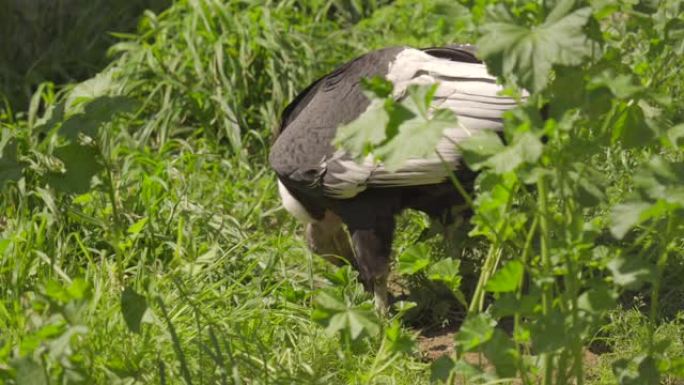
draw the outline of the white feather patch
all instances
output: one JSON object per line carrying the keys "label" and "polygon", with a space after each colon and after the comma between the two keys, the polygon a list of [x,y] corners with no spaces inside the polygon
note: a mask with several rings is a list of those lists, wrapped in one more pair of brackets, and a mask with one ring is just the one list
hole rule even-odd
{"label": "white feather patch", "polygon": [[447,168],[437,155],[422,159],[409,159],[402,168],[394,172],[387,171],[382,164],[377,164],[369,157],[360,162],[356,162],[344,153],[339,151],[326,161],[328,165],[336,165],[328,169],[328,174],[324,183],[325,195],[341,199],[354,197],[369,186],[380,187],[414,186],[439,183],[444,181],[450,172],[459,166],[460,157],[455,144],[481,130],[502,130],[502,124],[500,120],[504,112],[516,106],[517,102],[512,98],[498,95],[502,87],[496,84],[496,78],[488,74],[484,64],[456,62],[447,59],[437,58],[417,49],[406,49],[398,54],[394,62],[390,63],[386,78],[394,84],[393,97],[401,100],[410,84],[424,85],[439,84],[433,102],[432,108],[446,108],[452,110],[458,117],[457,126],[445,129],[443,139],[438,142],[435,150],[447,164]]}
{"label": "white feather patch", "polygon": [[304,223],[310,223],[315,221],[308,212],[300,202],[294,198],[283,184],[278,179],[278,190],[281,197],[282,203],[284,208],[292,215],[300,221]]}

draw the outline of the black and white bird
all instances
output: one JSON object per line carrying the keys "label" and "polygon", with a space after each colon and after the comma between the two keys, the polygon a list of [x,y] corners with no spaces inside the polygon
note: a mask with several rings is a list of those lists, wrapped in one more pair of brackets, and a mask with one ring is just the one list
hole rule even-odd
{"label": "black and white bird", "polygon": [[[278,135],[271,149],[269,160],[279,179],[279,191],[285,209],[306,224],[306,240],[311,250],[338,265],[347,262],[357,269],[365,287],[374,292],[376,308],[387,309],[387,279],[390,268],[390,257],[396,214],[407,208],[420,210],[437,220],[449,222],[452,206],[463,203],[463,199],[449,180],[449,172],[453,172],[463,185],[471,187],[475,174],[463,166],[455,144],[481,130],[502,130],[502,113],[516,106],[516,100],[499,94],[502,88],[476,57],[473,46],[454,45],[436,48],[418,49],[406,47],[392,47],[371,52],[345,64],[312,84],[298,95],[284,110]],[[370,159],[360,162],[331,144],[338,128],[355,120],[369,107],[370,102],[362,91],[360,79],[382,76],[394,84],[393,98],[401,99],[410,85],[439,84],[431,107],[450,109],[457,115],[457,124],[444,130],[442,139],[435,148],[435,156],[409,160],[398,170],[391,172]]]}

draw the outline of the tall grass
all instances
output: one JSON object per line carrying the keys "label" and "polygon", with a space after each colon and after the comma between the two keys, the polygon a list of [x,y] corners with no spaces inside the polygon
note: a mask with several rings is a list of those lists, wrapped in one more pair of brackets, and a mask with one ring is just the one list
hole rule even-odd
{"label": "tall grass", "polygon": [[[116,35],[123,40],[111,50],[117,59],[86,83],[62,88],[47,84],[38,88],[27,112],[13,113],[12,104],[22,111],[21,99],[15,99],[2,111],[2,166],[23,167],[20,180],[2,180],[0,210],[0,378],[7,384],[40,383],[218,383],[222,384],[365,383],[378,381],[401,384],[425,382],[427,366],[419,361],[400,359],[386,347],[384,335],[349,346],[321,329],[310,318],[313,289],[330,284],[322,277],[331,268],[307,252],[297,234],[297,226],[279,207],[274,180],[263,161],[271,130],[278,125],[277,115],[291,97],[313,79],[371,46],[382,45],[382,35],[409,36],[412,30],[392,29],[373,17],[377,5],[335,1],[317,3],[217,1],[180,1],[162,13],[145,12],[136,35]],[[140,107],[131,114],[108,121],[89,111],[88,102],[109,94],[124,95]],[[52,182],[65,171],[94,170],[89,190],[75,194]],[[64,123],[79,116],[95,128],[70,137],[62,131]],[[415,13],[413,2],[397,2],[378,15]],[[88,154],[75,164],[59,152],[72,144]],[[437,33],[412,42],[427,45],[438,43]],[[429,14],[435,7],[425,1],[416,17]],[[78,174],[87,182],[92,175]]]}
{"label": "tall grass", "polygon": [[[450,16],[455,14],[456,5],[398,2],[392,7],[378,11],[377,17],[361,21],[358,27],[350,24],[362,15],[367,15],[377,6],[326,0],[308,1],[232,1],[203,0],[199,1],[179,1],[173,7],[159,15],[148,13],[143,20],[139,34],[112,47],[111,52],[123,53],[124,57],[113,65],[115,76],[123,80],[129,93],[145,99],[145,112],[150,117],[134,135],[141,144],[151,140],[158,144],[177,135],[206,135],[217,140],[225,140],[236,153],[242,150],[246,141],[259,142],[260,147],[279,127],[279,113],[294,96],[308,84],[336,65],[372,48],[385,44],[437,44],[452,33]],[[432,12],[445,9],[452,12],[435,16]],[[398,17],[404,20],[390,24],[385,21]],[[419,8],[410,14],[405,11],[411,6]],[[390,41],[392,34],[398,37]]]}
{"label": "tall grass", "polygon": [[149,0],[137,1],[115,0],[3,0],[0,4],[0,95],[4,95],[11,100],[16,110],[25,110],[31,96],[40,83],[50,81],[59,84],[84,80],[107,65],[110,60],[106,54],[108,48],[118,40],[110,32],[131,32],[136,29],[138,20],[143,10],[150,9],[158,12],[170,4],[170,0]]}
{"label": "tall grass", "polygon": [[[352,341],[349,335],[318,326],[314,309],[321,310],[315,292],[333,286],[344,300],[334,305],[354,316],[363,316],[369,301],[345,270],[336,270],[306,250],[296,223],[279,207],[274,180],[264,161],[271,133],[278,128],[278,114],[288,101],[311,81],[368,49],[399,44],[426,46],[471,40],[474,33],[471,13],[451,1],[261,0],[179,0],[162,12],[149,11],[122,24],[108,24],[121,15],[108,6],[128,7],[123,3],[81,2],[79,16],[65,16],[68,35],[57,35],[41,63],[59,70],[40,69],[40,77],[25,77],[23,62],[2,63],[18,86],[0,109],[0,344],[0,381],[9,384],[85,383],[168,384],[425,384],[439,381],[441,360],[430,367],[412,345],[413,332],[398,328],[396,320],[378,321],[376,335]],[[662,285],[663,314],[655,330],[644,312],[646,294],[628,291],[635,300],[623,302],[636,311],[614,310],[613,323],[596,332],[607,354],[590,372],[592,383],[614,383],[611,363],[639,351],[632,342],[643,343],[654,329],[658,340],[672,340],[667,352],[674,357],[683,350],[680,292],[681,257],[669,264]],[[417,327],[453,322],[453,310],[429,288],[417,308]],[[611,196],[618,198],[631,189],[630,157],[609,149],[604,166],[612,181]],[[412,231],[401,234],[395,241],[401,263],[413,262],[407,256],[427,225],[424,218],[412,213],[401,220]],[[96,76],[103,64],[101,47],[114,36],[93,32],[98,27],[110,32],[139,19],[137,32],[115,34],[118,43],[109,50],[114,59]],[[54,181],[74,169],[78,171],[72,182],[91,182],[85,192],[74,193]],[[136,105],[132,112],[114,117],[88,106],[99,101],[121,109],[123,104]],[[424,250],[431,262],[452,252],[431,241]],[[479,246],[460,267],[478,272],[483,247]],[[73,145],[84,152],[80,162],[70,161],[63,148]],[[75,134],[62,130],[70,119],[83,119]],[[59,84],[43,83],[28,102],[29,92],[45,78]],[[13,41],[1,50],[30,50]],[[87,76],[94,78],[77,85],[60,83]],[[412,280],[423,284],[429,275],[424,271]],[[1,24],[8,32],[27,27]],[[458,285],[462,272],[453,275],[450,284]],[[64,0],[54,4],[78,4]]]}

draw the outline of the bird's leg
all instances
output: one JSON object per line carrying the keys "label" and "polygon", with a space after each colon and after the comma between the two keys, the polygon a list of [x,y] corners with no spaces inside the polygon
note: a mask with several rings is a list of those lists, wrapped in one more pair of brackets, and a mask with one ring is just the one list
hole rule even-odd
{"label": "bird's leg", "polygon": [[348,262],[356,268],[356,262],[354,258],[354,254],[347,234],[340,218],[330,211],[326,211],[324,218],[318,221],[308,223],[306,229],[306,238],[309,249],[337,266],[341,266]]}
{"label": "bird's leg", "polygon": [[389,273],[389,259],[391,251],[391,245],[394,227],[394,222],[393,218],[389,218],[378,222],[374,228],[368,229],[350,229],[353,244],[360,277],[366,289],[373,290],[376,309],[383,314],[386,313],[389,306],[387,288],[387,281]]}
{"label": "bird's leg", "polygon": [[375,278],[373,285],[374,301],[376,310],[381,314],[386,315],[390,305],[388,297],[388,291],[387,287],[389,271],[382,275]]}

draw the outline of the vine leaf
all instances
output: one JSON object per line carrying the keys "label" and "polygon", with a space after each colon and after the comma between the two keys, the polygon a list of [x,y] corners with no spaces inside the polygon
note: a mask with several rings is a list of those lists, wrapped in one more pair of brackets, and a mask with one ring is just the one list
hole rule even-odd
{"label": "vine leaf", "polygon": [[398,270],[401,275],[414,275],[426,269],[430,265],[429,248],[426,244],[422,243],[413,245],[400,255],[398,261]]}
{"label": "vine leaf", "polygon": [[144,296],[138,293],[130,287],[126,287],[121,295],[121,311],[127,326],[129,330],[135,333],[140,333],[141,328],[140,328],[142,319],[148,307],[147,301]]}
{"label": "vine leaf", "polygon": [[519,261],[515,260],[511,260],[490,278],[486,285],[486,290],[492,292],[513,292],[519,287],[524,271],[524,265]]}
{"label": "vine leaf", "polygon": [[12,366],[15,371],[15,377],[16,383],[23,384],[45,385],[49,384],[45,370],[32,356],[26,356],[12,361]]}
{"label": "vine leaf", "polygon": [[472,351],[489,341],[494,334],[496,322],[487,313],[482,313],[468,317],[464,322],[455,337],[456,346],[459,352],[465,352]]}
{"label": "vine leaf", "polygon": [[65,170],[63,173],[51,172],[47,174],[48,183],[61,192],[78,194],[82,194],[89,191],[91,178],[101,171],[103,167],[99,161],[99,153],[97,149],[89,146],[84,146],[77,143],[72,143],[54,150],[54,155],[63,162]]}
{"label": "vine leaf", "polygon": [[611,232],[616,239],[622,239],[630,229],[645,220],[643,213],[652,206],[650,203],[638,201],[615,205],[611,214]]}
{"label": "vine leaf", "polygon": [[12,138],[3,147],[0,142],[0,189],[4,186],[6,182],[18,180],[22,176],[22,172],[26,163],[18,161],[16,147],[16,143]]}
{"label": "vine leaf", "polygon": [[626,148],[633,148],[645,145],[652,141],[655,137],[655,132],[648,126],[643,110],[637,104],[626,106],[614,123],[614,128],[612,134],[612,139],[614,142],[619,139]]}
{"label": "vine leaf", "polygon": [[516,135],[511,145],[504,146],[501,140],[496,133],[489,131],[483,131],[458,144],[459,147],[462,152],[464,159],[470,168],[476,171],[486,167],[492,169],[495,173],[502,174],[513,170],[517,167],[524,163],[535,163],[541,155],[543,146],[539,139],[532,133],[526,132]]}
{"label": "vine leaf", "polygon": [[130,98],[123,96],[104,96],[91,100],[85,107],[85,112],[73,115],[66,120],[62,125],[60,129],[60,133],[70,139],[77,139],[79,132],[92,137],[96,137],[99,129],[103,124],[112,120],[116,114],[128,113],[132,112],[138,107],[137,102]]}
{"label": "vine leaf", "polygon": [[581,64],[584,58],[589,55],[591,47],[588,37],[582,30],[591,15],[591,8],[587,7],[570,12],[569,1],[560,1],[542,24],[530,27],[520,25],[502,5],[495,7],[489,15],[490,21],[481,27],[482,37],[477,43],[478,54],[485,59],[489,68],[494,74],[517,78],[522,86],[530,91],[537,92],[546,88],[549,80],[549,74],[553,65],[563,65],[568,66]]}
{"label": "vine leaf", "polygon": [[633,256],[625,256],[621,255],[612,259],[607,266],[613,276],[613,281],[618,285],[633,290],[637,290],[646,282],[653,282],[656,275],[655,267],[645,261]]}
{"label": "vine leaf", "polygon": [[422,158],[433,155],[437,144],[442,137],[444,129],[456,126],[456,116],[452,111],[445,109],[432,109],[431,104],[438,85],[428,86],[410,86],[405,96],[398,102],[389,97],[385,99],[374,99],[369,108],[354,121],[338,128],[337,135],[333,142],[336,146],[341,147],[357,158],[369,154],[372,150],[374,155],[381,160],[384,166],[390,171],[396,171],[410,158]]}
{"label": "vine leaf", "polygon": [[[433,154],[438,143],[443,136],[443,131],[449,127],[455,127],[457,119],[455,114],[451,110],[445,109],[431,110],[431,104],[438,85],[434,84],[427,87],[409,86],[407,97],[400,104],[401,108],[396,109],[396,114],[401,114],[398,120],[403,121],[399,127],[397,134],[385,144],[377,149],[376,153],[378,157],[382,159],[385,166],[389,171],[396,171],[410,158],[424,158]],[[393,116],[389,119],[393,122],[397,120]],[[405,110],[409,110],[411,114],[404,113]],[[411,119],[403,120],[412,115]]]}
{"label": "vine leaf", "polygon": [[348,124],[338,128],[337,134],[334,140],[334,145],[342,147],[356,158],[366,155],[370,152],[371,146],[379,144],[385,139],[385,128],[389,121],[389,115],[384,107],[383,101],[375,98],[366,111],[355,120]]}
{"label": "vine leaf", "polygon": [[326,327],[326,331],[329,335],[333,335],[338,332],[348,332],[353,341],[359,338],[364,332],[370,336],[374,336],[380,332],[379,321],[373,310],[366,306],[355,307],[351,306],[334,293],[321,291],[314,300],[316,306],[312,316],[315,321]]}

